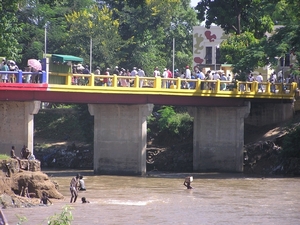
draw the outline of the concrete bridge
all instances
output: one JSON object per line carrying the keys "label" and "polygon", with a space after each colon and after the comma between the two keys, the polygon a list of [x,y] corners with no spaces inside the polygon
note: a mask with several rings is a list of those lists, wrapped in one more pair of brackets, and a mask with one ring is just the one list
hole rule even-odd
{"label": "concrete bridge", "polygon": [[[21,83],[20,75],[16,74],[18,83],[0,83],[0,145],[1,153],[9,153],[12,144],[19,150],[25,143],[32,151],[34,140],[34,131],[33,116],[39,112],[41,102],[80,103],[88,103],[90,114],[94,116],[94,171],[98,174],[125,174],[140,175],[146,172],[147,117],[151,114],[154,104],[165,105],[179,105],[186,106],[190,114],[194,119],[193,156],[193,171],[214,171],[243,172],[244,121],[256,125],[260,125],[274,123],[288,119],[293,116],[293,104],[297,83],[288,84],[282,83],[275,84],[275,91],[271,92],[273,88],[269,82],[262,83],[265,91],[260,92],[257,82],[239,82],[219,81],[183,80],[179,78],[128,77],[118,76],[71,74],[50,73],[49,83]],[[72,80],[74,76],[86,77],[89,81],[86,86],[72,85]],[[103,79],[110,78],[112,86],[96,86],[95,79]],[[121,79],[127,79],[132,81],[132,87],[120,87],[117,82]],[[195,89],[181,89],[181,82],[195,82]],[[169,89],[162,86],[164,80],[171,84]],[[210,83],[216,84],[214,89],[208,89]],[[233,88],[221,90],[224,84]],[[142,79],[143,86],[139,86]]]}

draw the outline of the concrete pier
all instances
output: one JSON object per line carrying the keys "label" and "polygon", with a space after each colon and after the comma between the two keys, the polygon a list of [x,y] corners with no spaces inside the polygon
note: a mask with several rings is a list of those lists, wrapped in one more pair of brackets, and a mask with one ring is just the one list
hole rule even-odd
{"label": "concrete pier", "polygon": [[40,101],[21,102],[9,101],[1,101],[0,104],[0,152],[10,155],[11,146],[14,145],[16,150],[16,155],[20,157],[20,151],[23,145],[27,145],[30,151],[33,151],[33,146],[34,142],[33,138],[34,134],[34,114],[37,114],[40,108]]}
{"label": "concrete pier", "polygon": [[244,134],[244,118],[247,117],[250,111],[250,103],[242,107],[188,107],[189,114],[194,118],[193,152],[193,170],[196,172],[210,172],[214,171],[231,172],[243,172],[243,156]]}
{"label": "concrete pier", "polygon": [[153,108],[153,104],[135,105],[102,104],[101,104],[89,104],[89,113],[94,116],[94,172],[97,174],[111,174],[138,175],[142,175],[146,173],[146,162],[147,128],[147,118],[151,113]]}

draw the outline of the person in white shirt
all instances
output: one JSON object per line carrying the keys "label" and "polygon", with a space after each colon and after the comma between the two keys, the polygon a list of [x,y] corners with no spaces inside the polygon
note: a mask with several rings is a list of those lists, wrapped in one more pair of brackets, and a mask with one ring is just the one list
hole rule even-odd
{"label": "person in white shirt", "polygon": [[153,75],[156,79],[156,77],[160,77],[160,70],[159,72],[158,67],[156,67],[154,71]]}
{"label": "person in white shirt", "polygon": [[[162,88],[167,88],[167,80],[163,79],[162,82]],[[163,78],[168,78],[168,75],[167,68],[165,68],[163,74]]]}
{"label": "person in white shirt", "polygon": [[83,176],[80,176],[79,181],[79,191],[86,191],[85,183],[83,179]]}
{"label": "person in white shirt", "polygon": [[256,77],[255,79],[258,83],[258,91],[262,90],[260,91],[263,92],[263,90],[264,92],[263,87],[261,83],[263,82],[263,78],[261,74],[260,72]]}
{"label": "person in white shirt", "polygon": [[135,77],[138,73],[135,66],[134,68],[133,66],[133,70],[131,72],[131,76]]}
{"label": "person in white shirt", "polygon": [[145,77],[145,73],[143,69],[141,68],[139,69],[138,70],[138,75],[140,78],[139,86],[140,88],[143,87],[144,80],[143,77]]}
{"label": "person in white shirt", "polygon": [[187,79],[191,79],[191,69],[190,71],[189,66],[186,66],[186,70],[185,77]]}

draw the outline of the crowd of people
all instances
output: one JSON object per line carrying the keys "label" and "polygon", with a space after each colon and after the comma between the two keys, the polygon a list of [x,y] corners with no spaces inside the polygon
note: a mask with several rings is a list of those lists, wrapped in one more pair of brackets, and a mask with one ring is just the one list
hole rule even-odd
{"label": "crowd of people", "polygon": [[[19,69],[15,62],[16,61],[11,60],[7,60],[3,58],[1,63],[0,66],[0,71],[18,71]],[[0,75],[1,79],[0,82],[3,83],[15,83],[16,81],[16,75],[11,73],[1,73]]]}
{"label": "crowd of people", "polygon": [[[15,83],[17,82],[16,77],[17,71],[19,71],[19,68],[15,61],[11,60],[6,60],[4,57],[0,65],[0,71],[5,71],[16,72],[14,73],[1,73],[0,76],[0,83]],[[41,79],[41,74],[38,74],[39,71],[29,65],[27,65],[24,70],[24,72],[33,72],[22,76],[22,82],[25,83],[40,83]]]}
{"label": "crowd of people", "polygon": [[22,157],[18,157],[15,153],[15,146],[12,146],[11,149],[10,153],[11,157],[12,158],[17,160],[19,164],[19,168],[22,169],[27,169],[23,167],[21,163],[21,160],[25,159],[26,160],[34,160],[36,159],[34,155],[28,148],[26,145],[24,145],[21,150],[20,155]]}
{"label": "crowd of people", "polygon": [[[204,68],[196,67],[192,71],[188,65],[181,71],[175,69],[173,74],[169,68],[165,68],[161,72],[158,67],[155,67],[151,77],[169,78],[181,78],[180,89],[196,89],[196,80],[200,78],[201,82],[200,90],[214,90],[216,84],[213,80],[227,81],[225,82],[221,82],[220,86],[220,90],[232,90],[235,84],[240,78],[240,74],[234,74],[232,77],[231,74],[226,74],[221,70],[214,71],[212,70],[205,70]],[[134,79],[128,79],[128,77],[133,77],[137,76],[141,77],[139,87],[144,87],[146,74],[142,68],[133,67],[131,71],[129,69],[119,68],[117,65],[112,72],[110,68],[106,68],[102,74],[99,65],[93,73],[95,75],[110,75],[127,76],[123,79],[119,77],[118,82],[118,86],[125,87],[129,87],[134,85]],[[274,71],[267,80],[271,83],[271,91],[275,93],[275,83],[289,83],[297,81],[295,76],[291,75],[284,79],[280,70],[277,75]],[[245,80],[249,82],[258,81],[259,91],[264,92],[265,90],[263,84],[264,80],[261,73],[254,75],[253,73],[249,73]],[[112,86],[112,80],[110,77],[106,78],[95,76],[95,86]],[[87,64],[84,68],[80,63],[72,68],[74,68],[73,73],[86,74],[91,74]],[[78,85],[82,84],[84,85],[88,84],[89,80],[88,76],[84,77],[80,80],[79,76],[74,76],[71,84]],[[177,85],[175,80],[162,79],[162,88],[171,88],[172,85]],[[246,87],[242,85],[238,88],[245,91]],[[251,85],[249,85],[249,86],[251,90]]]}

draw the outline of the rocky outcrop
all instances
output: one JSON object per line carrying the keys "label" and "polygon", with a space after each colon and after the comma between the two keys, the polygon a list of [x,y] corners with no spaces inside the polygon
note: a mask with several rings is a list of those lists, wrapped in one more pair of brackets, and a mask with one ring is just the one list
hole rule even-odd
{"label": "rocky outcrop", "polygon": [[247,145],[245,146],[244,157],[244,173],[249,174],[254,174],[267,176],[268,175],[275,175],[296,176],[300,175],[300,158],[283,158],[280,153],[282,149],[279,143],[281,143],[282,137],[279,138],[272,141],[271,140]]}
{"label": "rocky outcrop", "polygon": [[50,198],[54,198],[59,199],[63,198],[63,194],[59,193],[57,184],[50,180],[48,176],[40,171],[40,162],[37,160],[21,160],[20,162],[16,159],[9,159],[0,161],[0,203],[4,207],[27,207],[39,203],[39,199],[41,198],[43,192],[46,192]]}

